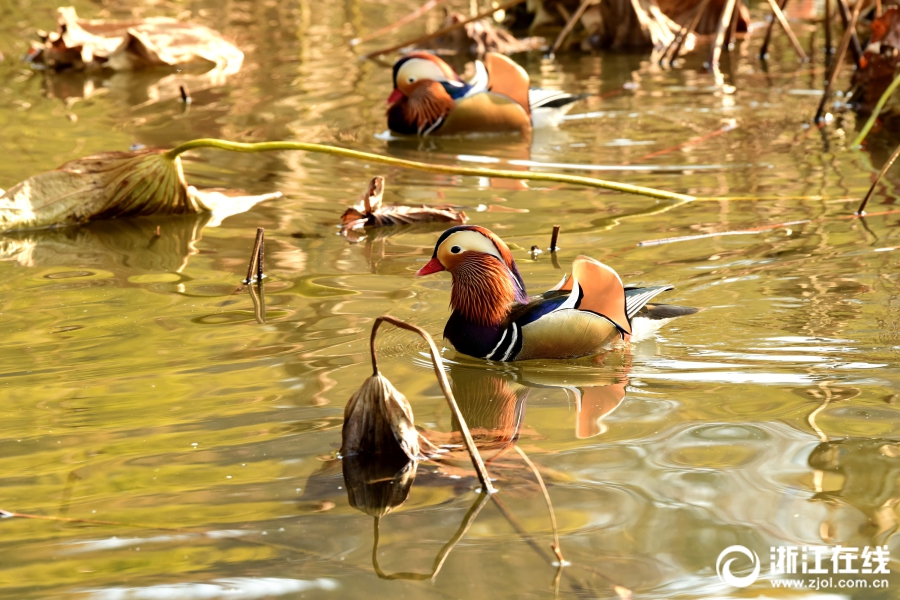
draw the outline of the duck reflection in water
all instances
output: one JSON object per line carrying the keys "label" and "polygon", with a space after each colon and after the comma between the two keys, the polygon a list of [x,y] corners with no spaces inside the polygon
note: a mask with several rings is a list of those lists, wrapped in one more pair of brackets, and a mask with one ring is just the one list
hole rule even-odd
{"label": "duck reflection in water", "polygon": [[[845,538],[855,534],[861,535],[871,541],[867,545],[885,545],[897,531],[899,526],[897,508],[900,503],[900,441],[887,439],[850,439],[826,441],[817,445],[808,458],[808,466],[823,474],[828,473],[844,477],[838,490],[824,490],[823,476],[816,476],[817,488],[812,500],[823,501],[829,508],[829,514],[821,528],[822,539],[828,543],[850,542]],[[838,509],[843,506],[853,507],[865,517],[865,523],[845,535],[839,530],[846,527],[846,515],[838,514]]]}
{"label": "duck reflection in water", "polygon": [[[539,439],[541,434],[525,425],[526,403],[536,389],[561,388],[574,398],[576,411],[575,434],[580,439],[605,433],[609,427],[601,421],[625,400],[625,373],[611,374],[594,366],[579,369],[575,364],[560,372],[559,365],[505,365],[501,370],[461,355],[463,362],[447,362],[453,395],[480,454],[487,465],[492,479],[499,480],[504,489],[534,492],[535,478],[546,495],[542,475],[522,450],[508,454],[522,437]],[[360,452],[346,455],[340,462],[349,505],[374,518],[372,561],[376,576],[385,579],[433,580],[439,573],[448,555],[467,532],[489,498],[480,492],[463,517],[455,532],[435,555],[429,572],[385,572],[379,563],[379,542],[383,517],[396,510],[408,501],[417,474],[420,485],[429,487],[453,485],[455,495],[471,490],[473,476],[470,458],[462,443],[461,424],[453,418],[448,432],[419,428],[419,451],[438,467],[418,469],[419,461],[409,458],[391,438],[380,446],[382,453]],[[308,479],[303,500],[312,500],[311,492],[318,490],[333,494],[337,486],[333,483],[335,460]],[[510,519],[514,518],[501,504],[500,510]],[[323,495],[314,499],[325,505]],[[383,435],[394,435],[385,430]]]}
{"label": "duck reflection in water", "polygon": [[[517,456],[504,457],[522,437],[537,440],[543,436],[527,425],[525,419],[527,402],[538,389],[562,389],[574,403],[574,433],[577,439],[596,437],[609,431],[604,419],[621,405],[626,395],[627,378],[622,370],[599,369],[594,366],[576,366],[560,371],[557,365],[507,365],[501,370],[490,367],[481,362],[460,355],[461,362],[448,361],[449,377],[455,398],[477,447],[493,478],[509,483],[531,480],[531,475],[522,469],[522,460]],[[416,461],[411,461],[400,451],[392,455],[376,457],[357,455],[343,457],[342,469],[350,504],[368,514],[382,516],[405,502],[417,474]],[[462,443],[459,423],[453,418],[448,431],[419,428],[421,453],[439,466],[437,470],[427,469],[419,473],[420,485],[441,486],[451,483],[462,490],[471,487],[472,469],[470,459]],[[335,472],[326,466],[317,475]],[[312,483],[315,474],[306,488],[310,491],[318,487]],[[593,360],[602,363],[602,356]]]}

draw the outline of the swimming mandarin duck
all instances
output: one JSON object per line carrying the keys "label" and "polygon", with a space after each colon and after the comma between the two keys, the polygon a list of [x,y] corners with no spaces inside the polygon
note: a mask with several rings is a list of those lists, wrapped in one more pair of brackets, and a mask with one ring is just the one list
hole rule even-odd
{"label": "swimming mandarin duck", "polygon": [[447,270],[452,275],[451,307],[453,311],[445,327],[444,336],[460,353],[495,361],[511,361],[544,358],[573,358],[599,353],[619,341],[637,340],[654,331],[671,318],[695,313],[699,309],[677,306],[647,304],[657,295],[673,288],[667,285],[642,288],[626,287],[613,269],[589,257],[579,256],[574,262],[571,276],[567,275],[557,286],[539,296],[529,297],[509,248],[498,236],[483,227],[467,225],[449,228],[438,239],[431,260],[415,274],[421,276]]}
{"label": "swimming mandarin duck", "polygon": [[505,56],[497,53],[487,53],[483,62],[476,61],[476,76],[471,82],[465,82],[443,59],[425,52],[414,52],[399,59],[393,66],[393,91],[388,99],[388,127],[394,133],[425,136],[430,135],[455,135],[468,133],[529,132],[532,128],[558,124],[571,105],[583,96],[552,91],[530,88],[528,75],[520,66]]}

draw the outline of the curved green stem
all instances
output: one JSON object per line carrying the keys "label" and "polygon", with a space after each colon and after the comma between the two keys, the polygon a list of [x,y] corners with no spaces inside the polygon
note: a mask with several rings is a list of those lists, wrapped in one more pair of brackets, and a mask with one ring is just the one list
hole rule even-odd
{"label": "curved green stem", "polygon": [[691,201],[696,199],[692,196],[588,177],[553,173],[542,173],[440,165],[395,158],[377,154],[314,143],[280,141],[253,143],[244,143],[208,138],[189,141],[167,152],[167,156],[172,159],[187,151],[200,148],[213,148],[241,152],[258,152],[288,150],[298,150],[336,155],[361,160],[439,173],[448,174],[563,183],[609,189],[627,193],[674,201]]}
{"label": "curved green stem", "polygon": [[877,104],[873,109],[869,118],[860,132],[851,145],[851,147],[859,147],[873,126],[876,120],[887,101],[894,92],[900,83],[900,75],[898,75],[887,88],[880,98]]}

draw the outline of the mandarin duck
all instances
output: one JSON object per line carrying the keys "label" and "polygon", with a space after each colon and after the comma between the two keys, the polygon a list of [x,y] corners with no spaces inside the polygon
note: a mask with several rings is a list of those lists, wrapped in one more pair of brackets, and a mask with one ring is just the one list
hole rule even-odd
{"label": "mandarin duck", "polygon": [[585,96],[530,87],[528,74],[521,67],[504,55],[488,52],[483,61],[476,61],[476,74],[473,80],[466,82],[444,61],[435,55],[424,52],[414,52],[399,59],[393,66],[393,91],[387,100],[388,127],[394,133],[424,136],[431,135],[454,135],[470,133],[527,132],[534,128],[558,125],[573,103]]}
{"label": "mandarin duck", "polygon": [[534,297],[528,296],[522,279],[508,246],[490,230],[479,226],[464,225],[449,228],[438,238],[431,260],[415,274],[421,276],[447,270],[452,275],[451,306],[453,311],[444,329],[444,337],[461,353],[494,361],[511,361],[544,358],[574,358],[599,353],[619,341],[637,341],[646,337],[671,318],[695,313],[698,309],[678,306],[647,304],[657,295],[674,287],[667,285],[640,288],[626,287],[613,269],[589,257],[580,256],[574,261],[571,276],[567,275],[553,289]]}

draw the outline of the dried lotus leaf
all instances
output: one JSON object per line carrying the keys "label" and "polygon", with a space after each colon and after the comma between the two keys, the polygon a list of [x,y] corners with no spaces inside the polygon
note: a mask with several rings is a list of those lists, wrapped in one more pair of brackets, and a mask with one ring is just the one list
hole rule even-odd
{"label": "dried lotus leaf", "polygon": [[34,175],[0,194],[0,231],[6,231],[78,224],[92,220],[151,215],[167,215],[238,212],[262,200],[275,197],[279,194],[245,197],[227,197],[222,194],[198,191],[186,183],[179,157],[171,158],[163,150],[143,150],[134,152],[107,152],[70,161],[55,170]]}

